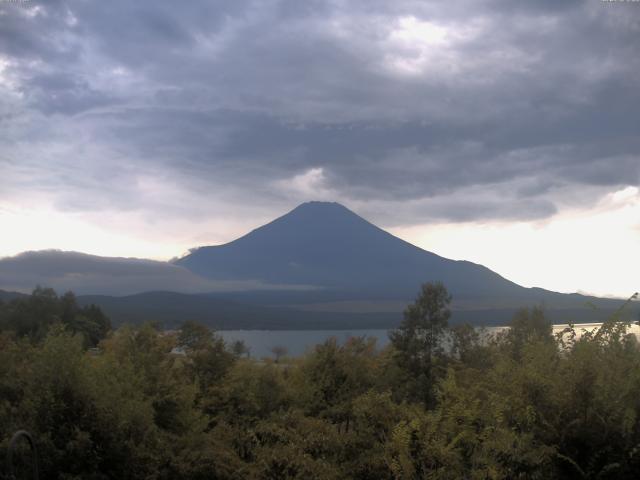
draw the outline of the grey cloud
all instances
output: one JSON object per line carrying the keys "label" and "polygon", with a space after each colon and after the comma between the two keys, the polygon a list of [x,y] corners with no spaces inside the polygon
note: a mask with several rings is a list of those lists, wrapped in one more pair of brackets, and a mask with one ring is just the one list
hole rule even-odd
{"label": "grey cloud", "polygon": [[71,74],[58,72],[51,74],[42,74],[35,76],[23,84],[30,103],[37,105],[40,110],[46,114],[60,113],[70,115],[103,106],[113,104],[115,100],[108,92],[101,92],[91,87],[86,81]]}
{"label": "grey cloud", "polygon": [[49,1],[45,2],[1,2],[0,7],[0,42],[2,53],[20,61],[31,62],[36,61],[55,62],[56,66],[77,60],[82,50],[82,45],[78,42],[64,42],[61,37],[72,32],[73,28],[65,22],[66,11],[62,2]]}
{"label": "grey cloud", "polygon": [[[18,80],[17,90],[24,94],[21,114],[42,125],[41,131],[12,129],[2,155],[8,159],[29,156],[33,171],[47,168],[47,179],[32,176],[32,189],[61,187],[55,205],[67,209],[145,208],[160,215],[159,203],[141,193],[137,176],[158,175],[201,199],[192,216],[200,216],[208,203],[226,201],[230,209],[250,204],[272,205],[276,213],[297,194],[272,187],[314,169],[322,169],[324,193],[346,202],[381,201],[407,222],[424,220],[531,219],[554,215],[562,201],[560,191],[594,186],[613,189],[639,184],[640,60],[635,53],[640,40],[640,17],[629,14],[630,6],[603,2],[537,2],[489,0],[459,6],[446,2],[293,2],[123,2],[42,2],[43,12],[33,16],[11,10],[0,25],[0,54],[11,61],[6,71]],[[406,44],[392,36],[402,17],[413,16],[417,25]],[[496,187],[509,194],[508,202],[491,199]],[[189,216],[188,207],[174,213]]]}

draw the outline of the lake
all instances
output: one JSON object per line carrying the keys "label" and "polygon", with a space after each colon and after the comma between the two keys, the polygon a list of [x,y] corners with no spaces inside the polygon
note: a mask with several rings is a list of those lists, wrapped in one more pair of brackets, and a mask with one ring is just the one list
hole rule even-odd
{"label": "lake", "polygon": [[[289,356],[300,356],[316,345],[321,343],[334,336],[341,344],[351,337],[363,336],[376,338],[378,347],[383,348],[389,343],[388,330],[384,329],[358,329],[356,330],[284,330],[280,331],[266,330],[229,330],[216,332],[229,342],[241,340],[250,348],[250,353],[253,358],[273,357],[271,349],[277,346],[286,347]],[[600,324],[596,323],[575,324],[576,331],[591,330],[598,328]],[[488,327],[484,330],[489,334],[497,332],[507,327]],[[640,337],[640,327],[633,325],[630,332]],[[554,333],[558,332],[567,327],[566,324],[554,325]]]}

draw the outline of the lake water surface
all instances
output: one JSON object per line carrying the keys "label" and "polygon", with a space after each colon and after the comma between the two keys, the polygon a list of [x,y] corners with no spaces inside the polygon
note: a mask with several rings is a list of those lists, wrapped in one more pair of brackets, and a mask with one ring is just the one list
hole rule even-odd
{"label": "lake water surface", "polygon": [[[316,345],[321,343],[334,336],[339,343],[343,343],[351,337],[363,336],[376,338],[378,347],[383,348],[389,343],[388,330],[382,329],[359,330],[284,330],[280,331],[260,330],[230,330],[217,332],[228,342],[242,340],[250,349],[250,353],[253,358],[273,357],[271,349],[277,346],[285,347],[291,356],[300,356]],[[574,325],[578,333],[584,330],[590,331],[597,328],[601,324],[593,323]],[[507,327],[486,327],[486,334],[493,334]],[[630,331],[640,337],[640,327],[633,325]],[[554,333],[558,332],[565,328],[566,324],[554,325]]]}

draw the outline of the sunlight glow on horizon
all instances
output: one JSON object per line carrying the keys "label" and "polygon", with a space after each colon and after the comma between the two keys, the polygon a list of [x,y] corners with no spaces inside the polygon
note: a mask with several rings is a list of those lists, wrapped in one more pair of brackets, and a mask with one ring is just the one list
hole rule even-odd
{"label": "sunlight glow on horizon", "polygon": [[76,251],[89,254],[113,257],[137,257],[158,260],[167,260],[181,254],[182,245],[176,244],[167,239],[157,242],[146,239],[132,231],[112,231],[97,223],[92,223],[77,215],[59,212],[49,209],[36,210],[32,209],[28,210],[5,209],[0,206],[0,223],[3,227],[3,234],[0,257],[12,256],[25,251],[50,250]]}
{"label": "sunlight glow on horizon", "polygon": [[466,260],[481,264],[514,282],[526,287],[538,287],[565,293],[579,293],[627,298],[640,288],[637,273],[640,269],[640,257],[636,254],[640,245],[640,196],[638,187],[629,187],[606,196],[592,209],[563,212],[542,222],[488,223],[444,223],[391,229],[392,233],[420,247],[451,259]]}

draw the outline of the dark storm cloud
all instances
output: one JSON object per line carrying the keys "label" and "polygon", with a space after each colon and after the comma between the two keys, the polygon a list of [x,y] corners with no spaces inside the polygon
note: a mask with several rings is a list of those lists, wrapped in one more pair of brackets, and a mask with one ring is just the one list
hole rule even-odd
{"label": "dark storm cloud", "polygon": [[[545,218],[557,212],[566,191],[584,188],[593,195],[639,183],[640,67],[640,6],[633,4],[587,1],[485,1],[454,5],[448,2],[307,2],[289,1],[187,2],[30,2],[25,7],[0,2],[0,51],[3,68],[0,83],[7,100],[0,100],[4,162],[29,157],[28,174],[13,167],[12,181],[30,182],[33,191],[60,186],[52,202],[64,209],[158,208],[140,193],[141,178],[161,176],[201,199],[192,214],[214,199],[228,203],[230,209],[241,204],[284,205],[313,196],[329,196],[347,203],[379,202],[375,214],[388,219],[391,213],[409,223],[434,220],[522,219]],[[580,201],[588,205],[598,198],[584,196]],[[32,173],[46,166],[47,176]]]}

